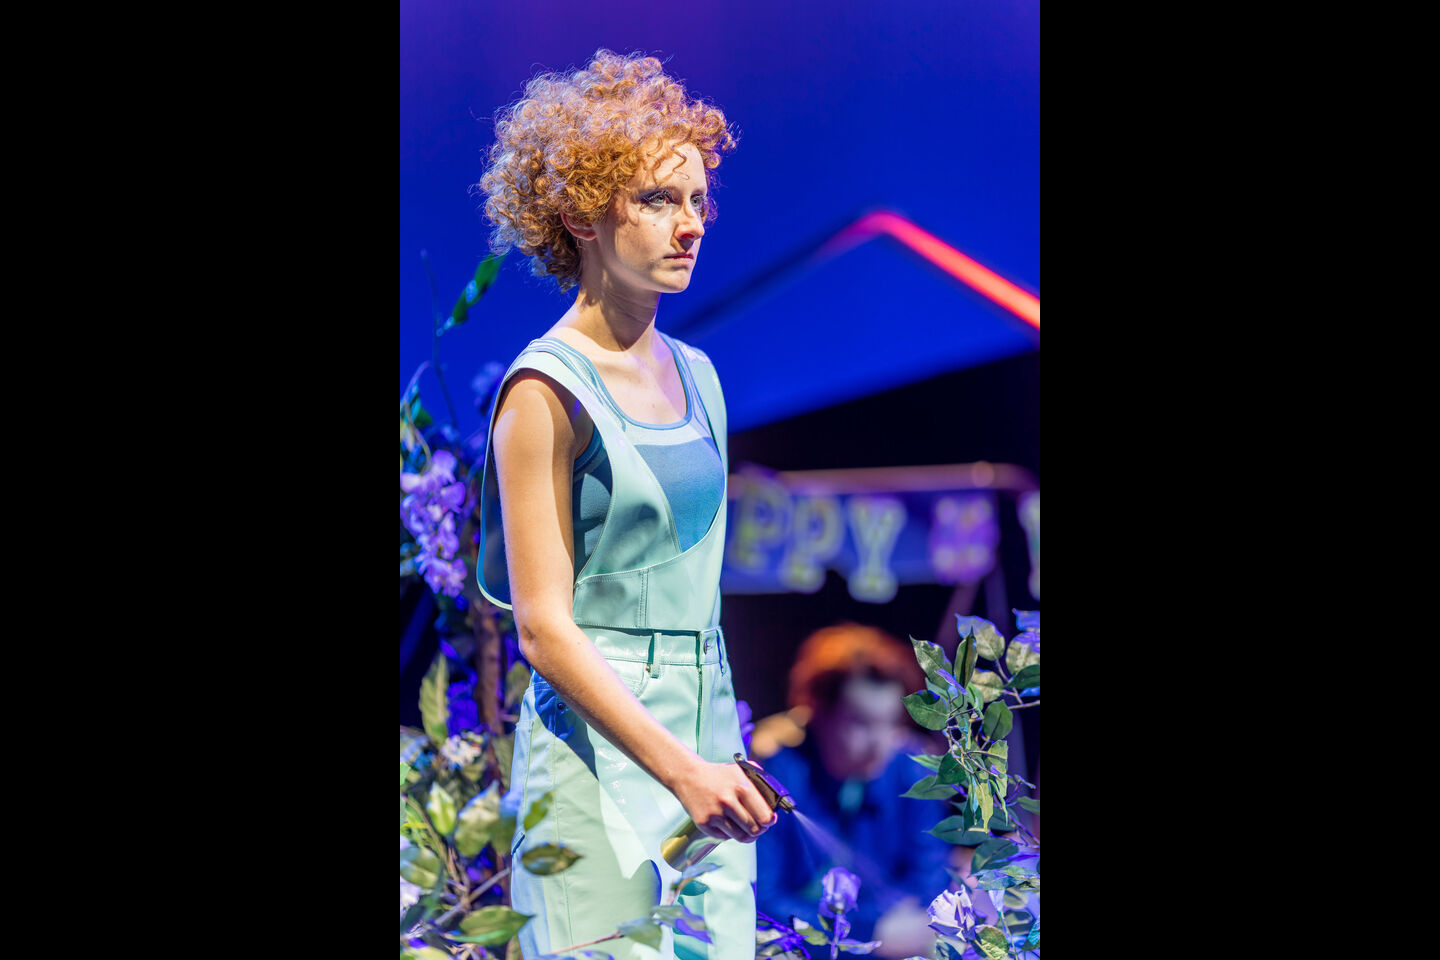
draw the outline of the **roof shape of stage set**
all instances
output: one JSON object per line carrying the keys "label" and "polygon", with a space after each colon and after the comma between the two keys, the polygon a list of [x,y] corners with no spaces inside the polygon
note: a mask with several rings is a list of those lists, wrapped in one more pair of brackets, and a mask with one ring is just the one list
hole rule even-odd
{"label": "roof shape of stage set", "polygon": [[1039,299],[896,212],[872,211],[783,255],[772,264],[666,327],[668,332],[706,351],[723,377],[731,431],[739,431],[957,369],[1035,350],[1039,347]]}

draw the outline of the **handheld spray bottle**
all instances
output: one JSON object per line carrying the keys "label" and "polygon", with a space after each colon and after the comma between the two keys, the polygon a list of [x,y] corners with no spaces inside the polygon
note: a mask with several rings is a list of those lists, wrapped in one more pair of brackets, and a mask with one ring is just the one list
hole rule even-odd
{"label": "handheld spray bottle", "polygon": [[[711,838],[687,859],[686,853],[692,843],[703,837],[693,819],[687,818],[661,845],[662,857],[673,867],[681,870],[682,864],[699,862],[724,840]],[[757,765],[737,752],[733,758],[774,811],[791,812],[796,808],[786,788]]]}

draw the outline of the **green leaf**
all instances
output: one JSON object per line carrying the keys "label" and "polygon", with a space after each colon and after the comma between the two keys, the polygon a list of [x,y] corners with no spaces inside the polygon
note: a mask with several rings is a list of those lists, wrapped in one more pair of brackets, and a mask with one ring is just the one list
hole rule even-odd
{"label": "green leaf", "polygon": [[938,672],[943,669],[948,675],[951,671],[951,665],[942,648],[938,645],[929,641],[917,640],[912,637],[911,640],[917,661],[928,677],[943,688],[948,685],[948,681],[942,678]]}
{"label": "green leaf", "polygon": [[407,776],[412,768],[411,764],[401,761],[400,766],[400,787],[403,788],[406,784]]}
{"label": "green leaf", "polygon": [[931,730],[940,730],[944,728],[950,714],[948,709],[936,694],[927,689],[906,696],[902,701],[910,714],[921,726]]}
{"label": "green leaf", "polygon": [[964,831],[965,821],[964,816],[951,816],[945,818],[926,832],[948,842],[957,842],[951,837],[955,837]]}
{"label": "green leaf", "polygon": [[825,931],[816,927],[801,919],[792,917],[792,926],[795,931],[804,935],[805,942],[815,946],[828,944],[828,938]]}
{"label": "green leaf", "polygon": [[1006,686],[1019,690],[1027,688],[1040,686],[1040,667],[1038,662],[1027,666],[1013,676],[1011,680]]}
{"label": "green leaf", "polygon": [[1008,760],[1008,742],[1003,740],[997,740],[990,744],[988,751],[992,756],[988,758],[991,764],[991,774],[997,776],[1003,781],[998,790],[1003,795],[1006,791],[1003,782],[1007,774]]}
{"label": "green leaf", "polygon": [[1027,951],[1034,950],[1038,950],[1040,946],[1040,919],[1037,918],[1024,943],[1024,947]]}
{"label": "green leaf", "polygon": [[987,776],[971,781],[970,790],[972,797],[979,797],[979,810],[984,821],[988,822],[993,813],[994,801]]}
{"label": "green leaf", "polygon": [[[1024,910],[1005,910],[1004,915],[1005,922],[1011,937],[1023,935],[1034,925],[1035,917],[1031,912]],[[1008,904],[1011,891],[1007,890],[1005,894],[1005,903]]]}
{"label": "green leaf", "polygon": [[997,927],[990,925],[982,925],[975,928],[975,943],[982,956],[988,960],[1002,960],[1009,955],[1009,945],[1002,931]]}
{"label": "green leaf", "polygon": [[862,954],[868,954],[880,945],[881,941],[874,941],[866,942],[850,939],[842,939],[836,942],[840,951],[844,952]]}
{"label": "green leaf", "polygon": [[988,820],[986,824],[989,830],[995,833],[1006,833],[1016,830],[1016,825],[1007,810],[994,813]]}
{"label": "green leaf", "polygon": [[1017,798],[1017,802],[1027,811],[1038,814],[1040,813],[1040,800],[1022,796]]}
{"label": "green leaf", "polygon": [[978,873],[993,861],[1003,861],[1019,851],[1018,845],[1007,839],[995,837],[981,844],[974,852],[971,865],[972,872]]}
{"label": "green leaf", "polygon": [[464,323],[468,318],[468,312],[493,284],[504,258],[487,255],[477,267],[473,278],[462,290],[449,317],[440,329],[440,333]]}
{"label": "green leaf", "polygon": [[1024,892],[1013,888],[1009,888],[1004,891],[1003,902],[1003,906],[1017,909],[1025,907],[1028,901],[1028,895]]}
{"label": "green leaf", "polygon": [[907,756],[922,766],[934,771],[938,771],[940,765],[945,755],[916,754]]}
{"label": "green leaf", "polygon": [[401,955],[401,960],[451,960],[451,956],[448,952],[432,946],[427,946],[419,948],[407,948]]}
{"label": "green leaf", "polygon": [[448,705],[446,695],[448,684],[448,664],[444,653],[439,653],[435,658],[421,683],[419,703],[424,729],[437,748],[447,740]]}
{"label": "green leaf", "polygon": [[532,829],[543,820],[554,798],[555,791],[552,789],[533,802],[523,820],[524,829],[528,831]]}
{"label": "green leaf", "polygon": [[452,941],[476,943],[485,946],[497,945],[508,940],[518,932],[532,916],[515,911],[503,905],[492,905],[477,910],[464,917],[460,923],[461,936],[451,936]]}
{"label": "green leaf", "polygon": [[439,875],[444,871],[440,859],[434,852],[422,846],[414,845],[400,851],[400,875],[410,882],[427,889],[436,885]]}
{"label": "green leaf", "polygon": [[1022,885],[1036,875],[1023,864],[1007,864],[991,867],[971,874],[977,879],[977,888],[983,890],[1002,889]]}
{"label": "green leaf", "polygon": [[423,899],[410,906],[401,918],[400,923],[400,933],[404,934],[420,922],[427,911],[426,905]]}
{"label": "green leaf", "polygon": [[970,677],[974,670],[977,654],[973,638],[966,637],[961,639],[957,647],[954,666],[955,666],[954,674],[962,687],[968,685]]}
{"label": "green leaf", "polygon": [[988,703],[1000,697],[1004,686],[1002,679],[997,673],[986,670],[977,670],[971,680],[971,685],[978,690],[978,701],[984,703]]}
{"label": "green leaf", "polygon": [[708,934],[705,919],[691,911],[683,904],[675,903],[655,907],[651,912],[651,918],[681,934],[694,937],[708,943],[712,941]]}
{"label": "green leaf", "polygon": [[951,753],[947,753],[942,761],[935,779],[938,784],[963,784],[967,778],[966,770],[957,757]]}
{"label": "green leaf", "polygon": [[1006,654],[1006,665],[1008,670],[1012,675],[1030,665],[1039,663],[1040,655],[1035,645],[1036,636],[1027,632],[1018,635],[1010,642]]}
{"label": "green leaf", "polygon": [[456,807],[454,799],[439,782],[434,782],[431,786],[426,805],[426,810],[435,829],[442,835],[448,835],[453,831],[456,820]]}
{"label": "green leaf", "polygon": [[491,833],[490,844],[497,858],[509,855],[516,827],[516,819],[514,815],[506,814],[502,809],[500,819]]}
{"label": "green leaf", "polygon": [[423,430],[425,427],[429,426],[434,422],[429,412],[422,407],[417,403],[415,410],[414,422],[415,426]]}
{"label": "green leaf", "polygon": [[520,701],[529,685],[531,670],[525,663],[517,661],[510,669],[506,676],[504,704],[507,708],[512,706]]}
{"label": "green leaf", "polygon": [[979,656],[989,660],[997,660],[1001,655],[1005,647],[1004,638],[991,621],[980,617],[961,617],[957,615],[957,628],[962,636],[969,634],[972,638],[974,646]]}
{"label": "green leaf", "polygon": [[617,929],[623,936],[660,951],[662,938],[661,925],[647,916],[624,922],[618,925]]}
{"label": "green leaf", "polygon": [[472,798],[460,811],[454,835],[454,841],[457,851],[465,858],[475,857],[491,839],[500,820],[500,795],[498,782],[492,781],[483,791]]}
{"label": "green leaf", "polygon": [[927,832],[946,842],[963,846],[976,846],[990,838],[990,834],[981,828],[969,826],[965,816],[951,816],[943,820]]}
{"label": "green leaf", "polygon": [[492,738],[492,744],[496,757],[502,791],[508,790],[513,753],[514,737],[513,732]]}
{"label": "green leaf", "polygon": [[550,843],[533,848],[525,853],[521,859],[522,865],[531,873],[544,876],[561,872],[567,869],[580,859],[581,855],[564,844]]}
{"label": "green leaf", "polygon": [[911,788],[901,795],[902,798],[931,799],[947,799],[955,795],[954,789],[948,785],[940,784],[934,775],[924,777],[915,783]]}
{"label": "green leaf", "polygon": [[1009,734],[1013,726],[1013,716],[1009,708],[999,700],[994,700],[985,710],[982,730],[985,736],[993,740],[1000,740]]}

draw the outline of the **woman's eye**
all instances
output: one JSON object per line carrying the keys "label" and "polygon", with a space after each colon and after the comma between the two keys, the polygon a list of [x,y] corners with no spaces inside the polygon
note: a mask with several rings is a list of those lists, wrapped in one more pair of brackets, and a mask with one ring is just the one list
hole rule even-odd
{"label": "woman's eye", "polygon": [[661,207],[670,200],[669,195],[662,191],[645,196],[642,201],[645,205],[653,207]]}
{"label": "woman's eye", "polygon": [[706,196],[698,194],[692,198],[692,202],[696,210],[702,213],[706,210],[707,200]]}

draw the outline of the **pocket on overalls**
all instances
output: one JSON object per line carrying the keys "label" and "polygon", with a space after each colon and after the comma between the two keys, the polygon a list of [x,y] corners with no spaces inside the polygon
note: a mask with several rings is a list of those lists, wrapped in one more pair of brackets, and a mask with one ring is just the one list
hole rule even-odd
{"label": "pocket on overalls", "polygon": [[650,673],[645,662],[626,659],[612,659],[607,657],[606,662],[621,680],[637,697],[641,696],[650,678]]}

